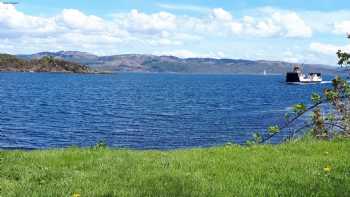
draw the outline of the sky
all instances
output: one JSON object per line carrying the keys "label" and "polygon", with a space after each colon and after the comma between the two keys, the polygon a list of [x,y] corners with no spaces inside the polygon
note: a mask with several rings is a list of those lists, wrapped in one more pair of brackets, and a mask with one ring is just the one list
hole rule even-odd
{"label": "sky", "polygon": [[350,52],[350,40],[345,39],[350,30],[350,3],[344,0],[242,0],[238,1],[230,0],[183,0],[173,1],[151,0],[45,0],[12,0],[20,3],[16,5],[3,4],[0,0],[0,53],[21,54],[28,54],[46,51],[80,51],[92,53],[97,55],[136,54],[172,55],[185,58],[190,57],[202,57],[285,61],[303,63],[316,63],[332,65],[336,65],[337,60],[335,52],[339,49]]}

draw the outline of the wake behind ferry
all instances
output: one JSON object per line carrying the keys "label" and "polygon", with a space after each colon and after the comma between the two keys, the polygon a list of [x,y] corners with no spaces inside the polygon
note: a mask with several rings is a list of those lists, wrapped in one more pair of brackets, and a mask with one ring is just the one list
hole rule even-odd
{"label": "wake behind ferry", "polygon": [[291,72],[287,72],[286,77],[286,82],[289,83],[318,83],[322,82],[322,80],[321,73],[310,73],[307,75],[302,72],[302,69],[300,65],[294,65],[293,67],[293,71]]}

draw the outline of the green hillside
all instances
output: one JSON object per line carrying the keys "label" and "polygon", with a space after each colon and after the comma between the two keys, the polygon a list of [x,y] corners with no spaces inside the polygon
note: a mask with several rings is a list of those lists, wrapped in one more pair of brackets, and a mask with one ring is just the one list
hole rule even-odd
{"label": "green hillside", "polygon": [[90,72],[89,67],[81,65],[77,63],[74,63],[63,60],[52,58],[54,57],[43,57],[39,59],[27,60],[20,59],[15,56],[6,54],[0,54],[0,72],[61,72],[82,73],[86,73]]}

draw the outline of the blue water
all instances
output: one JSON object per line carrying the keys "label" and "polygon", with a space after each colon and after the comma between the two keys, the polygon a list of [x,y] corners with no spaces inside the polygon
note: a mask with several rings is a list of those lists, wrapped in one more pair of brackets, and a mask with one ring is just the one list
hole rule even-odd
{"label": "blue water", "polygon": [[[251,138],[252,132],[262,131],[270,125],[281,122],[285,114],[294,103],[309,102],[310,92],[319,92],[328,84],[306,85],[285,85],[283,76],[206,75],[152,74],[81,75],[75,74],[25,73],[0,73],[0,148],[12,148],[35,149],[65,147],[74,145],[81,146],[91,146],[102,140],[106,141],[109,146],[140,149],[165,149],[214,146],[229,142],[242,143]],[[273,139],[274,143],[280,141],[287,133],[283,132]]]}

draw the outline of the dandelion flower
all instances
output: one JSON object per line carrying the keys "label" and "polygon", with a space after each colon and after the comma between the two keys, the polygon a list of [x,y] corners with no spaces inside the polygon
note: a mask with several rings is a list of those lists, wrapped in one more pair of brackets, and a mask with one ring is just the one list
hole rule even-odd
{"label": "dandelion flower", "polygon": [[331,167],[332,166],[328,165],[326,166],[325,166],[323,170],[325,170],[323,171],[327,173],[331,172]]}
{"label": "dandelion flower", "polygon": [[74,197],[79,197],[82,196],[78,193],[75,193],[71,196]]}

